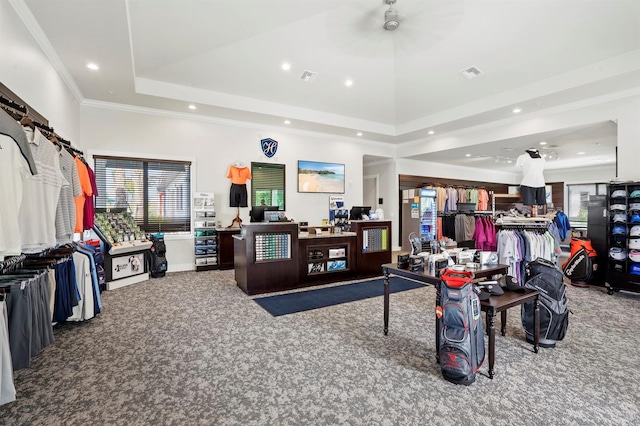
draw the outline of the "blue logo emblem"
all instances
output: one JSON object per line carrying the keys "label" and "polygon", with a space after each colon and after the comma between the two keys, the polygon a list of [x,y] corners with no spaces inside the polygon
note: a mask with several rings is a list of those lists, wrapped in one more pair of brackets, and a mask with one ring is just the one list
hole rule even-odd
{"label": "blue logo emblem", "polygon": [[261,145],[262,151],[266,157],[271,158],[276,154],[278,146],[278,142],[277,141],[270,138],[266,138],[261,140]]}

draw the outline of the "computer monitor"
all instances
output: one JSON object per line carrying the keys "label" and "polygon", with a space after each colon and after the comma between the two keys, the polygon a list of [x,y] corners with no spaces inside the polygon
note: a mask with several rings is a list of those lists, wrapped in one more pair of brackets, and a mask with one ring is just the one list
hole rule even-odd
{"label": "computer monitor", "polygon": [[371,210],[371,206],[353,206],[350,210],[349,219],[352,220],[362,220],[362,216],[364,215],[368,217]]}
{"label": "computer monitor", "polygon": [[279,206],[252,206],[250,213],[250,222],[265,222],[265,211],[277,211],[280,209]]}

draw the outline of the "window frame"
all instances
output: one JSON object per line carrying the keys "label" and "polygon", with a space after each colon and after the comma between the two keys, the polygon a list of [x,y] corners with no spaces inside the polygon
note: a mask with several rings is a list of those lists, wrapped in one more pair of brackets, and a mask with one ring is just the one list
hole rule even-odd
{"label": "window frame", "polygon": [[164,162],[177,163],[190,163],[189,190],[190,197],[188,201],[189,217],[189,230],[181,231],[162,231],[165,235],[165,239],[169,240],[190,239],[193,234],[193,208],[192,201],[195,190],[195,178],[197,175],[197,165],[195,157],[187,156],[179,156],[154,153],[113,151],[109,150],[88,150],[85,157],[90,164],[92,163],[95,171],[95,157],[109,157],[123,159],[128,159],[134,161]]}
{"label": "window frame", "polygon": [[[250,207],[259,206],[258,201],[257,192],[267,189],[257,189],[261,185],[256,182],[256,176],[255,169],[259,167],[278,168],[282,168],[282,188],[270,188],[270,203],[264,204],[269,206],[278,205],[282,211],[286,210],[286,164],[276,163],[255,162],[251,162],[251,172],[252,176],[251,187],[251,192],[249,195],[250,200],[249,201]],[[273,199],[273,191],[278,191],[282,190],[282,205],[274,204]]]}

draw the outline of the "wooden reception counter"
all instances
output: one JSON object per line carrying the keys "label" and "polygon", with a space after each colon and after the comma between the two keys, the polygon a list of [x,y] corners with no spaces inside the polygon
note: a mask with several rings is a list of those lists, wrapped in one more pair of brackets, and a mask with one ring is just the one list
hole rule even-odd
{"label": "wooden reception counter", "polygon": [[237,285],[249,295],[257,294],[382,275],[381,265],[391,262],[391,223],[387,221],[355,221],[351,223],[352,232],[313,234],[299,234],[298,223],[252,223],[243,225],[241,233],[234,236],[234,253],[235,275]]}

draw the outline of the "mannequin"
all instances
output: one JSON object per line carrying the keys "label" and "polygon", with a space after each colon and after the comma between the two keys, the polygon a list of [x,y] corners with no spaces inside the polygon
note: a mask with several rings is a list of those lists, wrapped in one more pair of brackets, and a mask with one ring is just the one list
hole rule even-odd
{"label": "mannequin", "polygon": [[516,166],[522,168],[523,174],[520,187],[520,193],[522,197],[523,204],[531,206],[532,217],[537,216],[537,205],[544,205],[546,196],[545,191],[545,181],[543,173],[545,165],[545,160],[540,155],[537,149],[533,148],[525,149],[525,153],[521,155],[517,158]]}
{"label": "mannequin", "polygon": [[230,207],[236,207],[237,209],[236,216],[227,228],[240,227],[242,226],[242,221],[240,217],[239,207],[248,207],[248,198],[247,194],[246,181],[251,179],[251,173],[248,167],[245,166],[243,162],[239,160],[235,160],[229,168],[227,175],[227,178],[231,179],[230,196]]}

